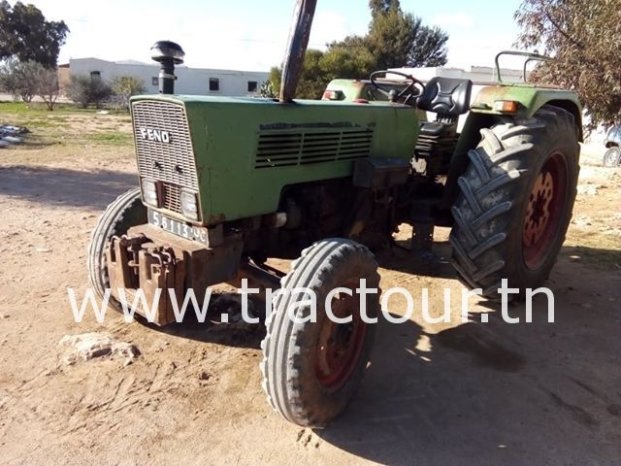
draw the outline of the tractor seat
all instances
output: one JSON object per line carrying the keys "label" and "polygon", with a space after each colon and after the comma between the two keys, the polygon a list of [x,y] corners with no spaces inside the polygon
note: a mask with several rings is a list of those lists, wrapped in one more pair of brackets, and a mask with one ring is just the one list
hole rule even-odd
{"label": "tractor seat", "polygon": [[437,113],[440,120],[443,117],[457,117],[462,114],[466,113],[469,109],[472,87],[472,81],[468,80],[439,77],[433,77],[425,86],[424,90],[417,100],[417,107],[426,111]]}
{"label": "tractor seat", "polygon": [[437,175],[446,174],[455,148],[458,140],[458,116],[469,111],[472,86],[472,81],[468,80],[433,77],[425,86],[424,90],[417,100],[417,107],[423,110],[436,113],[437,117],[435,121],[421,122],[419,135],[415,149],[415,156],[417,160],[424,160],[427,174]]}

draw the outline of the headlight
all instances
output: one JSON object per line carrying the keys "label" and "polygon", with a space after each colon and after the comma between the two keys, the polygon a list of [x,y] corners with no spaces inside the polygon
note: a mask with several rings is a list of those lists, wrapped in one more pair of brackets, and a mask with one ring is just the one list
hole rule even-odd
{"label": "headlight", "polygon": [[147,179],[142,179],[142,189],[144,200],[148,205],[155,207],[159,207],[157,192],[157,187],[155,182]]}
{"label": "headlight", "polygon": [[189,191],[185,190],[181,190],[180,200],[182,213],[185,217],[195,220],[198,220],[198,210],[197,197],[196,193]]}

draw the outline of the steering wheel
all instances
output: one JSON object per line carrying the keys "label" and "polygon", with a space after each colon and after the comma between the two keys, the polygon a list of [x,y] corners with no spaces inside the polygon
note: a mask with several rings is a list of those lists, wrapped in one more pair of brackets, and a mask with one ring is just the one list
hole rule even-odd
{"label": "steering wheel", "polygon": [[[370,81],[373,86],[391,102],[400,102],[404,104],[409,104],[410,99],[414,99],[422,94],[425,87],[423,83],[412,76],[401,72],[383,70],[374,72],[370,76]],[[385,83],[377,83],[378,76],[382,75],[385,77],[388,73],[404,77],[408,85],[400,91],[394,88],[389,88],[389,85]]]}

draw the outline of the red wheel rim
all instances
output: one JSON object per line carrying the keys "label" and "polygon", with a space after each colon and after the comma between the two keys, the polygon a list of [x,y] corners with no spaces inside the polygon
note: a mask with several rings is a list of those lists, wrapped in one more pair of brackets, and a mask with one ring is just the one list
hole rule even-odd
{"label": "red wheel rim", "polygon": [[555,153],[545,163],[536,179],[530,195],[523,227],[523,255],[526,265],[531,269],[536,269],[541,265],[557,235],[560,223],[563,216],[567,185],[567,169],[564,157],[559,153]]}
{"label": "red wheel rim", "polygon": [[[339,389],[349,380],[357,365],[363,349],[367,330],[366,323],[362,321],[359,310],[359,298],[354,292],[352,297],[344,293],[336,295],[332,302],[332,310],[334,315],[339,318],[352,317],[350,324],[338,324],[334,322],[327,316],[322,323],[316,348],[316,376],[320,384],[328,389],[335,390]],[[355,291],[355,287],[344,286]]]}

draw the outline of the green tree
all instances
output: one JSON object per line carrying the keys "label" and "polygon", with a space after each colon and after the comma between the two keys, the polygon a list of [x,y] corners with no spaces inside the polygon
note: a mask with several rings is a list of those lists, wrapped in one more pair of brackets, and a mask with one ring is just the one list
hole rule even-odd
{"label": "green tree", "polygon": [[144,82],[140,79],[133,76],[120,76],[112,79],[111,87],[113,94],[119,98],[121,103],[125,108],[129,108],[129,101],[132,96],[143,93],[145,89]]}
{"label": "green tree", "polygon": [[21,62],[33,61],[41,64],[46,67],[51,68],[56,66],[60,48],[65,42],[69,29],[63,21],[47,21],[41,11],[35,6],[31,4],[26,5],[18,1],[11,7],[7,0],[0,0],[0,61],[10,57],[15,57]]}
{"label": "green tree", "polygon": [[40,96],[47,106],[48,110],[53,110],[59,93],[58,75],[56,70],[45,67],[39,63],[32,61],[21,63],[16,58],[11,58],[4,63],[0,70],[0,89],[10,93],[16,97],[20,97],[25,103],[30,103],[36,95]]}
{"label": "green tree", "polygon": [[[370,0],[369,4],[372,14],[372,20],[369,27],[369,33],[361,39],[368,49],[376,59],[376,69],[383,69],[407,66],[415,67],[436,66],[444,66],[447,61],[447,50],[448,34],[438,27],[430,27],[422,24],[422,19],[410,13],[402,12],[399,0]],[[349,38],[350,44],[353,39]]]}
{"label": "green tree", "polygon": [[[296,97],[303,99],[319,99],[329,80],[327,76],[324,72],[321,64],[324,54],[321,50],[308,49],[304,59],[304,65],[296,93]],[[273,67],[270,72],[270,81],[274,89],[279,89],[280,87],[282,68]]]}
{"label": "green tree", "polygon": [[20,98],[26,103],[30,103],[37,94],[38,88],[38,83],[36,77],[40,65],[35,62],[21,62],[14,58],[6,61],[0,70],[0,87],[6,92],[10,93],[16,98]]}
{"label": "green tree", "polygon": [[592,0],[588,1],[564,0],[524,0],[514,16],[522,29],[518,41],[524,48],[536,48],[555,59],[540,65],[532,75],[535,80],[577,90],[583,103],[592,117],[592,124],[602,123],[606,124],[621,123],[621,55],[618,51],[621,47],[621,20],[618,0]]}
{"label": "green tree", "polygon": [[371,23],[369,32],[365,39],[365,41],[370,52],[375,58],[377,69],[385,69],[393,67],[400,67],[408,65],[408,57],[414,45],[415,36],[416,18],[410,14],[404,14],[399,7],[391,7],[387,12],[375,14]]}
{"label": "green tree", "polygon": [[[375,62],[368,49],[357,49],[335,45],[329,47],[328,51],[324,52],[312,49],[306,52],[303,71],[297,88],[296,97],[303,99],[320,99],[328,83],[335,78],[345,77],[355,79],[362,79],[367,77],[374,68]],[[274,66],[270,71],[269,82],[274,89],[279,89],[282,70]]]}
{"label": "green tree", "polygon": [[259,90],[259,95],[264,98],[276,98],[277,94],[273,87],[272,83],[270,79],[268,79],[268,80],[261,83]]}
{"label": "green tree", "polygon": [[369,7],[371,11],[372,16],[374,17],[379,14],[386,14],[389,10],[394,9],[400,10],[400,0],[369,0]]}
{"label": "green tree", "polygon": [[447,33],[437,26],[431,27],[423,25],[420,18],[414,16],[414,35],[413,44],[410,49],[407,58],[407,65],[413,67],[438,67],[447,64],[447,43],[449,37]]}
{"label": "green tree", "polygon": [[90,104],[94,104],[97,109],[101,108],[102,103],[110,98],[112,94],[112,89],[106,82],[99,78],[93,78],[89,76],[71,76],[71,81],[68,91],[68,95],[70,99],[77,103],[83,108],[87,108]]}
{"label": "green tree", "polygon": [[[320,98],[325,87],[332,79],[339,78],[361,79],[368,77],[371,72],[379,69],[396,68],[404,66],[440,66],[446,63],[446,44],[449,36],[439,28],[431,28],[422,24],[422,20],[411,14],[402,12],[399,0],[370,0],[369,5],[372,15],[369,31],[365,36],[348,36],[344,40],[330,43],[325,53],[317,50],[308,50],[305,57],[304,68],[297,90],[297,98]],[[270,81],[274,88],[278,88],[280,81],[280,69],[272,68],[270,75]]]}

